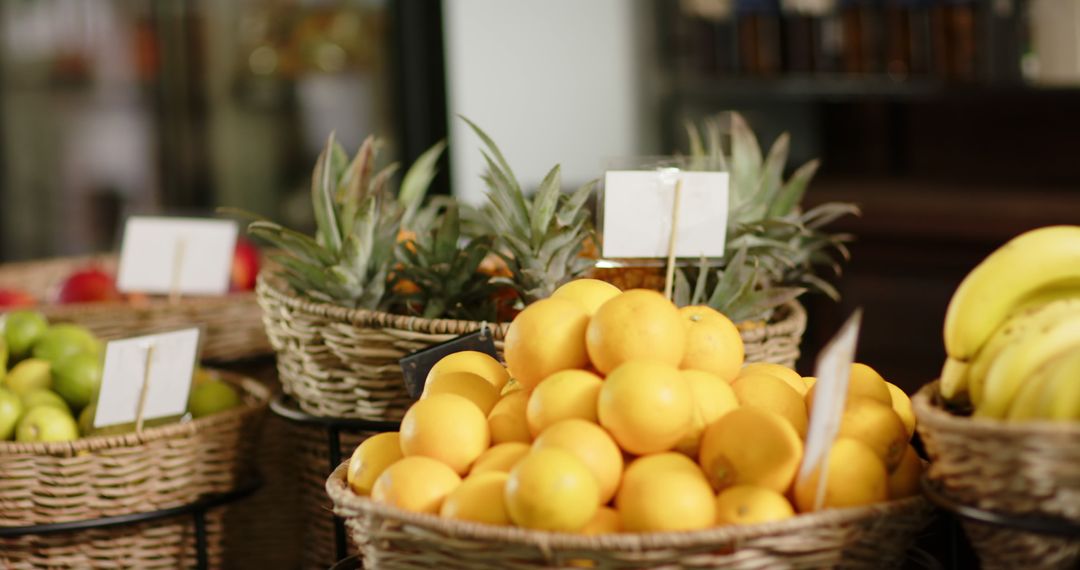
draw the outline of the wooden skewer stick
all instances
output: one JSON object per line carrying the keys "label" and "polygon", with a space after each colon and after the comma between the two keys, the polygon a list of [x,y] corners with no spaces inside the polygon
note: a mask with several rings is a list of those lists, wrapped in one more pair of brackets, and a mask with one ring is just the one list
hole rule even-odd
{"label": "wooden skewer stick", "polygon": [[143,378],[136,413],[135,428],[136,434],[142,431],[144,420],[144,410],[147,398],[154,348],[153,343],[146,348],[146,355]]}
{"label": "wooden skewer stick", "polygon": [[682,184],[681,178],[676,181],[674,192],[673,205],[671,217],[671,228],[669,238],[666,275],[665,282],[665,295],[668,300],[672,300],[673,288],[673,284],[676,255],[676,243]]}

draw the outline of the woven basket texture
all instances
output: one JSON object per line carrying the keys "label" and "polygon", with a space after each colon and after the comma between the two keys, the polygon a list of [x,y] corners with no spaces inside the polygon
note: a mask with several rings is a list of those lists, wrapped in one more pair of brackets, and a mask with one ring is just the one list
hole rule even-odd
{"label": "woven basket texture", "polygon": [[257,381],[222,372],[224,378],[243,389],[244,404],[234,409],[191,421],[144,429],[141,433],[89,437],[69,442],[41,443],[0,442],[0,526],[19,526],[73,521],[144,512],[189,504],[204,494],[229,491],[252,474],[255,438],[269,398],[269,391]]}
{"label": "woven basket texture", "polygon": [[[161,331],[197,325],[203,327],[202,358],[208,360],[232,360],[273,353],[262,325],[261,312],[251,291],[212,297],[183,297],[174,303],[158,296],[136,302],[107,302],[60,305],[41,305],[36,307],[52,321],[81,323],[103,339],[123,338],[143,332]],[[94,265],[110,272],[116,269],[116,257],[108,255],[54,259],[0,265],[0,288],[15,287],[31,293],[39,299],[47,299],[52,289],[74,270]]]}
{"label": "woven basket texture", "polygon": [[933,510],[923,498],[917,497],[877,505],[803,515],[781,522],[741,527],[724,527],[692,532],[606,535],[591,537],[569,534],[543,532],[450,520],[431,515],[410,513],[354,495],[345,482],[346,465],[340,466],[327,481],[326,490],[357,544],[368,568],[409,569],[432,568],[461,569],[528,569],[558,567],[585,567],[607,569],[712,568],[741,569],[792,568],[868,568],[898,567],[905,559],[907,549],[930,520]]}

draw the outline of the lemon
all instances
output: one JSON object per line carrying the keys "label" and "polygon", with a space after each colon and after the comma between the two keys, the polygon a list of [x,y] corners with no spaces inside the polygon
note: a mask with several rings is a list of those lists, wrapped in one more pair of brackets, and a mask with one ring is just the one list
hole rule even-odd
{"label": "lemon", "polygon": [[[885,501],[888,497],[887,473],[884,465],[876,453],[861,441],[841,436],[833,444],[826,460],[827,477],[824,486],[823,501],[822,508],[840,508],[867,505]],[[795,503],[801,513],[814,510],[821,470],[821,466],[817,466],[808,476],[797,481],[795,487]]]}
{"label": "lemon", "polygon": [[590,318],[579,305],[566,299],[547,298],[531,304],[515,317],[508,329],[504,342],[504,354],[510,374],[527,390],[531,390],[543,379],[560,370],[583,368],[588,362],[585,344],[585,332]]}
{"label": "lemon", "polygon": [[526,410],[526,419],[533,438],[548,426],[565,419],[576,418],[597,422],[597,401],[603,381],[599,376],[582,370],[564,370],[547,377],[536,386],[529,398]]}
{"label": "lemon", "polygon": [[706,427],[739,405],[736,395],[728,382],[711,373],[695,370],[682,370],[681,374],[690,388],[693,405],[691,427],[676,446],[677,450],[692,457],[697,457],[702,433]]}
{"label": "lemon", "polygon": [[700,529],[714,526],[716,519],[716,502],[711,488],[701,473],[681,468],[651,466],[654,462],[671,463],[660,454],[642,457],[633,461],[627,468],[616,498],[616,504],[623,530],[632,532],[671,531]]}
{"label": "lemon", "polygon": [[921,493],[921,478],[923,470],[923,465],[921,460],[913,447],[908,445],[899,464],[888,476],[888,495],[890,499],[899,499],[914,496]]}
{"label": "lemon", "polygon": [[579,531],[586,536],[592,536],[617,533],[621,531],[621,524],[618,511],[608,506],[602,506],[597,509],[595,516]]}
{"label": "lemon", "polygon": [[51,364],[46,360],[34,358],[29,358],[18,363],[10,370],[4,380],[4,386],[13,392],[20,395],[35,389],[51,389],[53,381],[51,370]]}
{"label": "lemon", "polygon": [[422,399],[438,394],[446,393],[459,395],[467,399],[477,406],[485,416],[490,412],[499,398],[498,390],[487,380],[480,375],[469,372],[443,372],[429,377],[429,382],[425,386],[421,398]]}
{"label": "lemon", "polygon": [[741,407],[726,414],[706,428],[702,438],[699,456],[699,464],[714,489],[719,490],[738,484],[755,485],[783,493],[791,486],[802,459],[803,446],[798,434],[788,421],[778,414],[754,407]]}
{"label": "lemon", "polygon": [[391,505],[408,511],[437,514],[447,496],[461,484],[461,478],[447,465],[429,457],[413,456],[400,459],[385,469],[376,480],[370,495],[374,501]]}
{"label": "lemon", "polygon": [[735,324],[723,314],[707,306],[687,306],[679,309],[679,314],[683,316],[687,329],[685,351],[679,367],[683,369],[693,369],[709,372],[729,382],[736,377],[745,358],[744,345],[740,334]]}
{"label": "lemon", "polygon": [[787,419],[796,430],[800,438],[805,438],[808,428],[808,415],[803,398],[787,383],[771,375],[758,373],[739,377],[732,385],[734,391],[739,402],[742,407],[754,407],[776,413]]}
{"label": "lemon", "polygon": [[854,438],[861,441],[870,447],[883,461],[887,469],[892,469],[900,462],[908,444],[907,432],[902,420],[891,407],[866,397],[853,397],[847,401],[842,415],[838,436]]}
{"label": "lemon", "polygon": [[385,469],[403,457],[400,446],[399,432],[388,432],[374,435],[361,442],[354,451],[350,458],[347,473],[347,480],[350,487],[355,493],[365,496],[370,495],[375,482]]}
{"label": "lemon", "polygon": [[764,362],[757,362],[744,365],[738,375],[740,377],[761,374],[765,374],[773,376],[785,382],[801,396],[804,396],[808,388],[805,381],[795,370],[779,364]]}
{"label": "lemon", "polygon": [[551,297],[569,300],[577,304],[591,317],[603,304],[621,293],[619,288],[607,282],[594,279],[576,279],[559,287],[552,293]]}
{"label": "lemon", "polygon": [[532,449],[528,443],[516,442],[508,442],[495,445],[487,450],[475,461],[470,470],[469,476],[495,471],[507,473]]}
{"label": "lemon", "polygon": [[509,379],[509,374],[503,365],[497,360],[488,354],[477,351],[461,351],[447,355],[439,360],[430,370],[425,384],[429,383],[438,374],[446,372],[471,372],[482,377],[494,386],[497,391],[502,391]]}
{"label": "lemon", "polygon": [[625,363],[608,375],[602,386],[598,401],[598,418],[601,425],[609,431],[621,448],[631,453],[640,455],[668,450],[677,444],[691,428],[693,406],[690,388],[678,369],[671,365],[649,360],[633,360]]}
{"label": "lemon", "polygon": [[551,447],[532,451],[513,468],[506,485],[506,505],[511,519],[516,525],[530,529],[575,532],[584,527],[593,517],[599,505],[599,492],[596,480],[585,464],[570,452],[559,448]]}
{"label": "lemon", "polygon": [[717,522],[721,525],[734,525],[757,524],[782,520],[796,515],[789,500],[774,490],[747,485],[735,485],[724,490],[717,496]]}
{"label": "lemon", "polygon": [[502,396],[492,409],[487,418],[492,444],[500,444],[510,442],[521,442],[528,443],[532,441],[531,433],[527,423],[526,410],[529,397],[529,393],[522,390],[516,390]]}
{"label": "lemon", "polygon": [[442,517],[499,525],[510,525],[505,499],[505,489],[510,474],[502,472],[493,471],[471,475],[466,479],[446,497],[439,512]]}
{"label": "lemon", "polygon": [[603,374],[610,374],[623,363],[632,360],[650,360],[676,367],[682,362],[686,348],[687,324],[676,306],[655,290],[634,289],[622,293],[604,304],[589,321],[586,336],[588,355],[594,367]]}
{"label": "lemon", "polygon": [[608,503],[615,494],[620,481],[623,469],[623,459],[621,450],[609,434],[597,424],[580,419],[566,419],[553,424],[540,433],[532,445],[534,450],[544,449],[550,447],[561,448],[572,453],[583,462],[596,478],[598,484],[600,505]]}
{"label": "lemon", "polygon": [[473,462],[489,447],[490,435],[487,419],[471,401],[454,394],[438,394],[415,402],[405,414],[400,427],[400,438],[403,455],[407,457],[420,455],[438,460],[449,466],[459,475],[465,474]]}
{"label": "lemon", "polygon": [[914,435],[916,424],[916,419],[913,411],[913,407],[910,399],[904,391],[892,383],[886,382],[886,385],[890,393],[892,407],[905,425],[907,436],[909,440]]}

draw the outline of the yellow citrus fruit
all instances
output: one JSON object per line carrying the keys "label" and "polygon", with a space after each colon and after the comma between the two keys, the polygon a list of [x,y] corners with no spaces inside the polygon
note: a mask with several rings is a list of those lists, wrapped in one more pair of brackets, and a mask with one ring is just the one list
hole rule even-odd
{"label": "yellow citrus fruit", "polygon": [[374,501],[389,504],[408,511],[437,514],[447,496],[461,484],[461,478],[450,467],[439,461],[428,457],[414,456],[401,459],[385,469],[375,482],[371,496]]}
{"label": "yellow citrus fruit", "polygon": [[921,493],[921,478],[923,470],[923,463],[912,446],[908,445],[899,464],[888,476],[888,494],[890,499],[899,499],[917,495]]}
{"label": "yellow citrus fruit", "polygon": [[709,372],[727,381],[731,381],[737,376],[745,358],[744,345],[740,334],[735,324],[723,314],[707,306],[686,306],[678,310],[686,324],[686,348],[679,368],[700,370]]}
{"label": "yellow citrus fruit", "polygon": [[595,476],[598,484],[600,505],[608,503],[614,495],[621,479],[623,468],[623,459],[621,450],[609,434],[597,424],[580,419],[566,419],[551,425],[538,435],[533,444],[533,449],[537,450],[552,447],[564,449],[574,454]]}
{"label": "yellow citrus fruit", "polygon": [[442,517],[479,522],[496,525],[510,525],[505,502],[505,489],[509,474],[494,471],[469,476],[446,497],[439,512]]}
{"label": "yellow citrus fruit", "polygon": [[531,450],[530,444],[516,441],[497,444],[487,450],[475,461],[470,470],[469,476],[495,471],[509,473],[513,466]]}
{"label": "yellow citrus fruit", "polygon": [[689,456],[697,458],[701,436],[705,428],[724,414],[740,406],[735,393],[728,382],[713,374],[697,370],[682,370],[681,374],[690,388],[692,403],[691,427],[676,446],[676,450]]}
{"label": "yellow citrus fruit", "polygon": [[526,410],[529,397],[529,393],[523,390],[515,390],[502,396],[492,409],[487,418],[493,444],[500,444],[510,442],[519,442],[528,443],[532,441],[526,417]]}
{"label": "yellow citrus fruit", "polygon": [[669,450],[682,439],[690,428],[693,408],[690,388],[678,369],[671,365],[647,360],[633,360],[625,363],[608,375],[601,388],[598,403],[598,418],[601,425],[609,431],[621,448],[631,453],[641,455]]}
{"label": "yellow citrus fruit", "polygon": [[[716,519],[716,504],[712,489],[700,473],[681,468],[670,468],[670,460],[662,459],[666,454],[642,456],[628,466],[616,498],[616,504],[623,530],[632,532],[667,531],[700,529],[714,526]],[[650,465],[658,461],[666,466]]]}
{"label": "yellow citrus fruit", "polygon": [[805,385],[806,390],[804,393],[804,399],[808,391],[815,385],[817,381],[817,377],[803,377],[802,379]]}
{"label": "yellow citrus fruit", "polygon": [[916,419],[913,410],[912,404],[910,399],[902,389],[892,383],[886,382],[886,385],[890,393],[892,407],[904,424],[906,429],[909,441],[914,434],[916,425]]}
{"label": "yellow citrus fruit", "polygon": [[428,384],[438,374],[446,372],[471,372],[482,377],[494,386],[497,391],[501,391],[509,379],[509,374],[503,365],[497,360],[488,354],[477,351],[460,351],[448,355],[439,360],[431,369],[427,377]]}
{"label": "yellow citrus fruit", "polygon": [[685,320],[676,307],[659,292],[641,289],[634,289],[622,293],[604,304],[589,321],[586,336],[588,355],[596,369],[605,374],[609,374],[625,362],[632,360],[651,360],[677,367],[683,360],[687,336]]}
{"label": "yellow citrus fruit", "polygon": [[741,407],[726,414],[705,429],[699,454],[699,464],[714,489],[719,490],[735,485],[743,484],[759,486],[783,493],[791,486],[802,459],[803,447],[802,441],[790,422],[778,414],[753,407]]}
{"label": "yellow citrus fruit", "polygon": [[592,536],[617,533],[621,531],[621,524],[618,511],[608,506],[600,506],[594,516],[580,531],[584,535]]}
{"label": "yellow citrus fruit", "polygon": [[779,364],[764,362],[757,362],[744,365],[737,376],[739,377],[760,374],[768,374],[782,380],[797,392],[802,397],[808,389],[802,377],[795,370]]}
{"label": "yellow citrus fruit", "polygon": [[908,444],[906,429],[901,419],[891,407],[869,398],[855,397],[847,401],[841,420],[838,436],[849,437],[861,441],[871,448],[883,461],[887,469],[891,469],[899,463]]}
{"label": "yellow citrus fruit", "polygon": [[388,432],[374,435],[360,443],[350,458],[347,473],[347,480],[352,490],[359,495],[369,495],[376,480],[386,468],[403,457],[400,445],[400,438],[398,432]]}
{"label": "yellow citrus fruit", "polygon": [[754,407],[777,413],[789,421],[796,430],[800,438],[805,438],[808,427],[808,416],[803,398],[785,382],[771,375],[763,374],[753,374],[740,377],[731,385],[742,407]]}
{"label": "yellow citrus fruit", "polygon": [[[851,369],[847,391],[847,399],[859,396],[872,398],[883,404],[891,406],[891,396],[885,380],[875,371],[867,365],[859,363],[853,363]],[[808,411],[812,413],[814,396],[816,392],[815,387],[811,387],[805,395],[806,406]]]}
{"label": "yellow citrus fruit", "polygon": [[[639,465],[635,468],[639,475],[644,476],[644,473],[651,471],[681,470],[704,477],[704,473],[700,467],[695,461],[680,453],[671,451],[654,454],[642,457],[649,457],[650,461]],[[636,459],[626,464],[626,469],[629,469],[629,465],[636,462]],[[625,479],[625,469],[623,475]]]}
{"label": "yellow citrus fruit", "polygon": [[421,398],[422,399],[438,394],[446,393],[459,395],[467,399],[477,406],[483,414],[487,415],[499,399],[498,391],[482,376],[469,372],[443,372],[433,376],[429,376],[429,382],[425,385]]}
{"label": "yellow citrus fruit", "polygon": [[[887,500],[887,473],[884,465],[878,455],[865,444],[860,441],[846,437],[841,437],[836,440],[831,448],[826,461],[828,475],[825,483],[822,508],[840,508],[867,505]],[[799,479],[795,485],[795,504],[800,512],[808,512],[814,510],[821,467],[817,466],[807,477]]]}
{"label": "yellow citrus fruit", "polygon": [[787,498],[774,490],[748,485],[737,485],[728,488],[719,493],[717,500],[717,524],[722,525],[735,525],[758,524],[786,519],[795,515],[794,509]]}
{"label": "yellow citrus fruit", "polygon": [[518,382],[512,378],[504,385],[504,386],[500,392],[500,396],[504,396],[512,392],[519,391],[523,391],[523,386]]}
{"label": "yellow citrus fruit", "polygon": [[543,379],[560,370],[584,368],[589,362],[585,344],[585,332],[590,318],[575,302],[564,299],[547,298],[531,304],[515,317],[508,329],[504,342],[504,354],[510,374],[527,390],[531,390]]}
{"label": "yellow citrus fruit", "polygon": [[426,456],[445,463],[459,475],[465,474],[473,462],[489,447],[490,434],[487,420],[478,408],[469,400],[454,394],[438,394],[418,401],[409,408],[401,422],[400,431],[401,450],[405,456]]}
{"label": "yellow citrus fruit", "polygon": [[620,289],[611,283],[594,279],[576,279],[559,287],[552,293],[551,297],[569,300],[576,303],[591,317],[603,304],[621,293]]}
{"label": "yellow citrus fruit", "polygon": [[599,376],[583,370],[564,370],[553,374],[540,382],[531,393],[526,410],[526,418],[531,433],[534,438],[548,426],[564,419],[579,418],[593,422],[597,422],[597,401],[603,381]]}
{"label": "yellow citrus fruit", "polygon": [[575,532],[584,527],[593,517],[599,505],[599,492],[596,479],[585,464],[569,451],[554,447],[549,447],[532,451],[512,469],[506,487],[505,496],[508,512],[514,524],[526,528],[545,530]]}

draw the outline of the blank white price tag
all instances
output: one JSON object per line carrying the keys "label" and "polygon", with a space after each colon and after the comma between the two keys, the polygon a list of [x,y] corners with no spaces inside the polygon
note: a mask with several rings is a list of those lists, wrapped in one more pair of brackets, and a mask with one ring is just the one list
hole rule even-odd
{"label": "blank white price tag", "polygon": [[[809,476],[817,467],[827,461],[829,452],[836,439],[846,402],[847,389],[861,323],[862,312],[859,308],[846,322],[819,354],[815,370],[816,378],[813,411],[810,418],[803,460],[798,475],[799,479]],[[826,469],[819,478],[815,509],[821,506],[828,474]]]}
{"label": "blank white price tag", "polygon": [[238,227],[235,221],[225,220],[134,216],[127,220],[120,255],[117,285],[120,291],[166,294],[204,295],[220,295],[228,291]]}
{"label": "blank white price tag", "polygon": [[143,420],[181,415],[186,413],[190,388],[198,357],[200,328],[187,329],[107,342],[102,382],[94,420],[94,428],[135,422],[145,381],[146,392],[143,410]]}
{"label": "blank white price tag", "polygon": [[606,171],[603,198],[603,217],[602,256],[606,258],[664,258],[668,256],[675,183],[681,179],[682,187],[677,226],[675,256],[681,258],[723,258],[728,212],[729,177],[727,172],[649,171]]}

